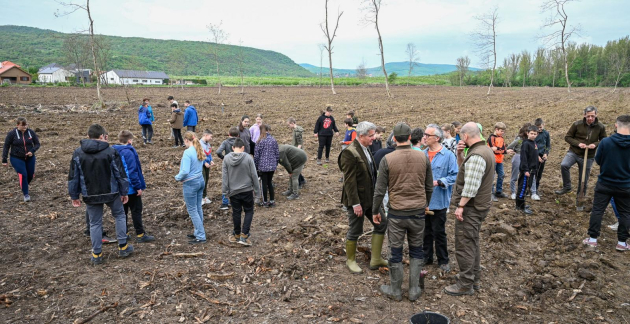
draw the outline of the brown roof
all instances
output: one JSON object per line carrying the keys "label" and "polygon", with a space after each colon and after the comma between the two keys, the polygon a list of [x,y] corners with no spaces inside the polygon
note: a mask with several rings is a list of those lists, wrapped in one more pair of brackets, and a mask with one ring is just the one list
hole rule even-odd
{"label": "brown roof", "polygon": [[18,68],[20,70],[25,73],[30,75],[27,71],[23,70],[20,66],[12,62],[8,61],[3,61],[1,64],[0,71],[0,75],[6,72],[14,67]]}

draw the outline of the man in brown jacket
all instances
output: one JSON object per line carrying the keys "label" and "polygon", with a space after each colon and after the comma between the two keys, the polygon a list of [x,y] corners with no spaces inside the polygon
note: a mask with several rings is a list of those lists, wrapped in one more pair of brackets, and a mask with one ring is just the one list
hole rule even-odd
{"label": "man in brown jacket", "polygon": [[371,254],[370,269],[375,270],[382,266],[387,266],[387,262],[381,256],[382,245],[387,227],[387,222],[375,223],[373,219],[372,206],[377,170],[373,156],[368,149],[374,138],[376,126],[369,122],[360,122],[356,129],[357,137],[340,155],[339,164],[344,176],[341,202],[347,209],[349,228],[346,239],[347,266],[352,273],[362,273],[362,269],[356,264],[356,256],[357,240],[363,232],[364,218],[368,218],[374,227],[371,244]]}
{"label": "man in brown jacket", "polygon": [[173,132],[173,136],[175,140],[175,147],[184,146],[181,130],[183,126],[184,113],[179,109],[177,103],[172,103],[171,106],[172,112],[169,121],[171,125]]}
{"label": "man in brown jacket", "polygon": [[[570,128],[565,137],[565,141],[570,144],[569,150],[561,163],[561,170],[563,185],[562,189],[555,191],[556,194],[561,195],[568,193],[572,190],[572,186],[570,174],[570,168],[577,163],[579,170],[579,184],[584,180],[587,185],[597,147],[602,139],[606,137],[605,126],[597,120],[597,108],[593,106],[589,106],[584,109],[584,118],[573,123]],[[586,148],[588,148],[585,179],[582,179],[582,172],[584,165],[584,156]],[[577,192],[578,196],[582,188],[578,188]]]}
{"label": "man in brown jacket", "polygon": [[[463,126],[460,132],[460,141],[457,147],[457,153],[459,169],[451,201],[456,206],[455,215],[458,220],[455,225],[455,241],[456,257],[460,271],[457,283],[444,288],[445,293],[455,296],[474,294],[474,290],[479,290],[480,270],[480,255],[479,236],[481,225],[488,213],[492,204],[491,198],[495,166],[495,158],[494,153],[481,139],[480,131],[476,123],[470,122]],[[469,148],[466,157],[463,152],[465,148]]]}
{"label": "man in brown jacket", "polygon": [[410,264],[409,277],[409,300],[414,301],[418,299],[421,293],[419,282],[423,259],[423,247],[425,220],[425,212],[427,211],[433,190],[433,179],[430,161],[425,153],[411,148],[411,128],[402,122],[394,127],[393,138],[397,145],[395,151],[385,156],[380,163],[372,210],[375,223],[380,223],[382,217],[379,213],[385,193],[389,192],[388,211],[388,235],[391,254],[389,261],[390,285],[382,285],[381,290],[386,296],[398,301],[402,299],[401,287],[403,279],[403,245],[406,234],[409,245]]}

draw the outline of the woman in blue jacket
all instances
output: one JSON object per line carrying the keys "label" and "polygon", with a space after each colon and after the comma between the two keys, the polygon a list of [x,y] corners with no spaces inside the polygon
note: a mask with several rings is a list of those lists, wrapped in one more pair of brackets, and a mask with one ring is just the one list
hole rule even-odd
{"label": "woman in blue jacket", "polygon": [[2,156],[2,164],[7,167],[8,163],[9,150],[11,164],[19,176],[19,183],[23,193],[25,202],[29,202],[31,198],[29,194],[29,185],[34,176],[36,159],[34,153],[40,148],[40,143],[38,138],[34,131],[28,128],[28,124],[26,118],[21,117],[17,119],[17,126],[7,134],[4,144]]}
{"label": "woman in blue jacket", "polygon": [[194,227],[194,234],[187,236],[191,239],[188,243],[193,244],[206,243],[206,236],[203,224],[203,215],[202,206],[203,190],[205,185],[202,173],[203,166],[206,156],[198,139],[196,138],[194,133],[189,131],[184,134],[184,144],[187,148],[184,152],[181,160],[179,173],[174,177],[178,181],[183,182],[183,192],[184,198],[188,212]]}
{"label": "woman in blue jacket", "polygon": [[149,104],[149,98],[143,98],[143,104],[139,107],[138,112],[138,117],[139,123],[142,128],[142,136],[145,144],[153,144],[151,140],[153,135],[153,130],[152,123],[155,119],[153,113],[152,108]]}

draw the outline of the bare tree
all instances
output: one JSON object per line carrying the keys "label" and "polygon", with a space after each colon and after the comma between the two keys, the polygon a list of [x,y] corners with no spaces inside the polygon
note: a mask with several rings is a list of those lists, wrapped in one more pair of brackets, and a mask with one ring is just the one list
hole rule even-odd
{"label": "bare tree", "polygon": [[63,40],[62,48],[67,62],[74,65],[76,70],[75,77],[79,79],[75,80],[78,84],[80,78],[81,84],[85,85],[85,79],[83,76],[83,71],[88,64],[90,53],[90,46],[89,41],[83,34],[68,34]]}
{"label": "bare tree", "polygon": [[318,46],[320,52],[320,68],[319,77],[320,75],[319,88],[323,87],[322,86],[323,70],[323,52],[325,49],[325,45],[322,43],[318,44]]}
{"label": "bare tree", "polygon": [[460,88],[463,84],[463,80],[467,73],[469,68],[470,63],[470,59],[467,55],[463,57],[459,57],[457,60],[456,67],[458,75],[459,81]]}
{"label": "bare tree", "polygon": [[492,67],[491,78],[487,94],[489,94],[493,85],[495,72],[496,68],[497,58],[496,44],[497,32],[496,32],[498,20],[498,9],[495,7],[485,14],[473,17],[478,21],[478,26],[476,31],[471,35],[476,46],[477,51],[482,63],[487,68]]}
{"label": "bare tree", "polygon": [[613,92],[615,92],[622,75],[629,70],[628,57],[628,48],[625,46],[611,52],[609,57],[610,65],[613,71],[616,75],[615,82],[615,86]]}
{"label": "bare tree", "polygon": [[219,56],[222,50],[221,47],[228,39],[229,35],[222,27],[222,21],[218,24],[212,24],[206,25],[211,35],[211,40],[214,44],[212,47],[212,54],[214,55],[216,66],[216,71],[219,82],[218,83],[219,88],[218,90],[218,94],[222,93],[221,92],[221,88],[220,69]]}
{"label": "bare tree", "polygon": [[[406,52],[408,59],[409,66],[408,69],[408,77],[410,78],[414,67],[419,65],[417,61],[421,60],[420,59],[419,54],[416,47],[414,43],[408,43],[407,45]],[[409,78],[407,84],[407,86],[409,85]]]}
{"label": "bare tree", "polygon": [[361,63],[357,66],[356,70],[356,74],[357,78],[362,79],[366,77],[367,75],[367,71],[366,66],[364,58]]}
{"label": "bare tree", "polygon": [[567,90],[570,94],[571,88],[571,84],[568,71],[569,67],[569,63],[567,47],[571,37],[575,34],[579,34],[579,26],[576,27],[568,25],[568,15],[565,10],[564,5],[570,2],[574,2],[577,0],[545,0],[540,9],[544,12],[549,12],[552,16],[546,20],[542,27],[546,29],[556,29],[542,36],[541,37],[546,45],[551,48],[557,48],[561,49],[563,62],[564,64],[565,77],[567,84]]}
{"label": "bare tree", "polygon": [[337,93],[334,88],[334,78],[333,71],[332,54],[333,48],[332,44],[336,36],[336,32],[338,28],[340,18],[344,11],[338,11],[336,23],[334,28],[332,34],[330,32],[328,20],[328,4],[329,0],[325,0],[325,23],[320,23],[320,27],[325,36],[327,40],[327,45],[324,45],[324,48],[327,50],[329,59],[329,68],[330,72],[331,88],[333,95]]}
{"label": "bare tree", "polygon": [[381,65],[384,76],[387,95],[388,97],[392,97],[389,87],[388,75],[385,67],[384,50],[382,39],[378,23],[380,21],[378,20],[382,4],[382,0],[363,0],[364,6],[363,10],[366,15],[364,19],[366,23],[374,24],[378,37],[378,42],[381,60]]}
{"label": "bare tree", "polygon": [[86,0],[85,5],[68,2],[57,2],[63,6],[69,8],[68,11],[60,12],[58,9],[55,14],[56,17],[60,17],[67,16],[79,10],[83,10],[87,13],[89,24],[88,30],[90,39],[90,47],[94,69],[96,75],[97,91],[98,104],[102,107],[103,105],[103,101],[101,93],[101,75],[99,66],[97,60],[97,46],[94,33],[94,21],[91,14],[90,7],[90,0]]}
{"label": "bare tree", "polygon": [[523,80],[522,81],[522,86],[525,87],[527,79],[529,76],[531,72],[533,63],[532,60],[532,55],[526,50],[524,50],[521,54],[520,69],[522,76]]}
{"label": "bare tree", "polygon": [[239,39],[238,58],[238,67],[241,80],[241,94],[244,94],[244,54],[243,41]]}

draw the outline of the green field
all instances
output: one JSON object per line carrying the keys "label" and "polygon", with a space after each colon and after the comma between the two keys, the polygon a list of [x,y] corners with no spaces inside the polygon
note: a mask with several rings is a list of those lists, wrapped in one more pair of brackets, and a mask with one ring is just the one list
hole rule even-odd
{"label": "green field", "polygon": [[[320,78],[314,77],[309,78],[293,77],[243,77],[243,84],[246,86],[320,86]],[[424,76],[398,77],[393,84],[396,85],[450,85],[450,83],[448,75],[438,75],[434,76]],[[233,86],[237,87],[241,85],[241,78],[232,76],[219,78],[212,76],[172,76],[172,80],[177,80],[181,79],[188,80],[205,80],[206,84],[202,86],[216,86],[219,82],[224,86]],[[346,86],[374,85],[379,84],[384,84],[384,79],[375,77],[369,78],[363,78],[350,77],[346,78],[334,78],[335,85]],[[326,77],[321,79],[321,83],[322,87],[330,86],[330,79]]]}

